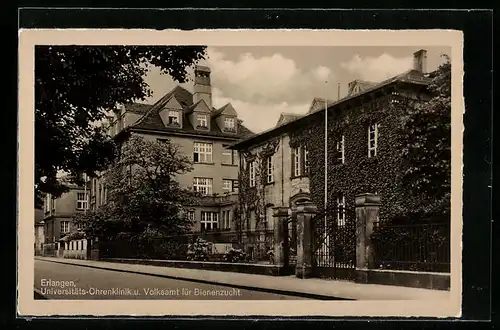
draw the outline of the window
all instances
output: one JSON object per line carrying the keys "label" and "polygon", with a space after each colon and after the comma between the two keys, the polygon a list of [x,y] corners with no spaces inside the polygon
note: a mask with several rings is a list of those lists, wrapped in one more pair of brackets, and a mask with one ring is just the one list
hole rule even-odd
{"label": "window", "polygon": [[344,155],[344,135],[341,135],[338,140],[336,145],[337,155],[338,155],[337,158],[338,163],[343,164],[345,160]]}
{"label": "window", "polygon": [[52,201],[51,203],[52,198],[51,198],[50,194],[47,194],[45,198],[45,212],[50,212],[51,208],[51,207]]}
{"label": "window", "polygon": [[225,149],[222,154],[222,164],[227,165],[237,165],[238,163],[238,155],[236,150],[231,150]]}
{"label": "window", "polygon": [[216,230],[218,227],[219,217],[219,213],[202,211],[201,214],[201,220],[200,222],[202,231],[203,230]]}
{"label": "window", "polygon": [[189,212],[188,210],[188,219],[191,221],[195,221],[195,212],[194,210],[190,210]]}
{"label": "window", "polygon": [[232,190],[233,192],[237,192],[238,190],[239,184],[238,180],[233,180],[232,183]]}
{"label": "window", "polygon": [[87,198],[86,199],[87,195],[86,193],[77,193],[77,204],[76,208],[79,210],[83,210],[89,208],[87,207],[88,203]]}
{"label": "window", "polygon": [[270,228],[268,227],[273,226],[269,224],[272,223],[273,219],[273,210],[272,206],[268,206],[266,209],[264,216],[264,220],[263,220],[265,228]]}
{"label": "window", "polygon": [[99,183],[98,186],[99,186],[98,191],[99,189],[99,195],[98,199],[99,201],[99,205],[102,205],[102,201],[103,193],[102,184]]}
{"label": "window", "polygon": [[368,157],[373,157],[377,155],[377,151],[378,133],[378,124],[372,124],[368,126]]}
{"label": "window", "polygon": [[179,113],[178,111],[174,111],[170,110],[169,113],[168,120],[168,124],[171,125],[179,125],[180,123],[179,117]]}
{"label": "window", "polygon": [[232,186],[233,180],[223,179],[223,190],[230,192],[232,191]]}
{"label": "window", "polygon": [[197,117],[197,127],[200,128],[208,128],[207,117],[207,115],[205,114],[198,114]]}
{"label": "window", "polygon": [[56,209],[56,200],[55,198],[51,196],[51,211],[54,213]]}
{"label": "window", "polygon": [[70,229],[70,222],[68,221],[61,221],[60,224],[60,232],[64,234],[65,233],[69,233]]}
{"label": "window", "polygon": [[222,213],[222,221],[221,228],[224,229],[229,229],[231,228],[230,217],[230,210],[223,210]]}
{"label": "window", "polygon": [[195,142],[194,145],[194,153],[193,157],[195,163],[211,163],[212,161],[212,144],[208,143],[201,143]]}
{"label": "window", "polygon": [[250,187],[255,187],[256,182],[255,177],[256,176],[255,161],[253,161],[249,163],[249,183]]}
{"label": "window", "polygon": [[196,177],[194,178],[193,187],[194,191],[200,192],[201,194],[208,195],[212,193],[212,187],[213,179],[211,178],[204,178]]}
{"label": "window", "polygon": [[292,170],[293,176],[295,176],[296,177],[301,175],[301,148],[299,147],[297,147],[292,149],[292,164],[293,172]]}
{"label": "window", "polygon": [[224,130],[227,131],[235,131],[235,118],[229,117],[225,117],[224,122]]}
{"label": "window", "polygon": [[340,226],[344,226],[345,224],[345,197],[343,194],[339,194],[337,197],[337,225]]}
{"label": "window", "polygon": [[274,167],[273,156],[269,156],[268,158],[267,156],[267,183],[271,183],[274,182]]}
{"label": "window", "polygon": [[303,147],[304,153],[304,173],[307,174],[309,173],[309,165],[308,154],[308,150],[305,146]]}

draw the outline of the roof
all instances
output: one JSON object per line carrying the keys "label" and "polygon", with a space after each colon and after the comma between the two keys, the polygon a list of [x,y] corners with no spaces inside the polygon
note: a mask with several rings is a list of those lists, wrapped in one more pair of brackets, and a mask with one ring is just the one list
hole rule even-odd
{"label": "roof", "polygon": [[[328,110],[348,101],[356,98],[396,82],[406,82],[421,85],[428,85],[430,80],[427,75],[425,75],[418,71],[412,69],[407,71],[365,89],[358,93],[351,95],[349,95],[337,101],[329,103],[327,107]],[[298,124],[306,119],[324,112],[324,108],[312,112],[284,124],[264,131],[237,142],[228,148],[231,149],[240,149],[271,137],[288,131],[288,128],[293,125]]]}
{"label": "roof", "polygon": [[[309,113],[315,112],[319,110],[324,109],[325,105],[325,98],[315,97],[312,102],[308,112]],[[334,101],[328,99],[327,102],[327,104],[333,103]]]}
{"label": "roof", "polygon": [[211,72],[211,69],[209,67],[200,65],[196,65],[195,69],[196,71],[200,71]]}
{"label": "roof", "polygon": [[140,103],[129,103],[124,105],[126,110],[126,111],[135,113],[142,114],[146,113],[152,106],[152,105]]}
{"label": "roof", "polygon": [[288,113],[282,112],[276,124],[276,126],[280,126],[292,121],[293,121],[303,116],[303,115],[292,113]]}
{"label": "roof", "polygon": [[[149,108],[137,122],[129,128],[134,129],[160,131],[165,133],[182,134],[203,135],[213,137],[219,137],[237,139],[247,138],[255,133],[252,132],[239,121],[237,130],[238,134],[227,133],[222,131],[216,121],[216,116],[220,114],[229,103],[219,109],[212,108],[211,118],[210,131],[206,131],[196,130],[188,119],[188,116],[201,101],[193,104],[193,94],[181,86],[177,86],[161,98],[154,104],[149,106]],[[160,113],[163,108],[173,96],[183,108],[182,128],[166,127],[161,118]]]}
{"label": "roof", "polygon": [[359,86],[361,90],[362,91],[369,88],[374,86],[378,84],[376,83],[358,79],[357,79],[353,81],[349,84],[348,96],[349,95],[353,94],[355,86]]}

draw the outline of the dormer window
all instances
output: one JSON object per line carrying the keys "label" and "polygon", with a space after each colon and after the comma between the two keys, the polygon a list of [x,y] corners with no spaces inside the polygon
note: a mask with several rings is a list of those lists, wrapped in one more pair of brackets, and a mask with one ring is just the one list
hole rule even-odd
{"label": "dormer window", "polygon": [[224,122],[224,131],[233,132],[235,132],[235,118],[231,117],[225,117]]}
{"label": "dormer window", "polygon": [[208,128],[208,124],[207,115],[205,114],[198,114],[197,117],[197,128]]}
{"label": "dormer window", "polygon": [[181,125],[180,124],[180,116],[179,111],[171,110],[169,111],[168,120],[168,125],[177,126]]}

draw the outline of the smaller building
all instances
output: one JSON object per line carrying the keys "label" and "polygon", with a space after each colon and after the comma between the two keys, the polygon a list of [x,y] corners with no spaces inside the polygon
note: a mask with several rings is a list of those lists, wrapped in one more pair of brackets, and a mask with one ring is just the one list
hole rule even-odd
{"label": "smaller building", "polygon": [[35,209],[34,214],[35,221],[34,222],[34,235],[35,233],[34,247],[35,255],[42,255],[43,247],[45,241],[44,234],[44,223],[43,219],[44,217],[44,213],[43,209]]}
{"label": "smaller building", "polygon": [[61,178],[69,187],[69,191],[63,194],[58,198],[53,198],[51,194],[46,194],[44,202],[43,215],[43,255],[48,256],[62,256],[63,244],[64,238],[71,233],[78,231],[78,228],[73,224],[73,220],[76,214],[80,212],[85,212],[88,208],[88,193],[84,187],[78,186],[69,182],[68,178]]}

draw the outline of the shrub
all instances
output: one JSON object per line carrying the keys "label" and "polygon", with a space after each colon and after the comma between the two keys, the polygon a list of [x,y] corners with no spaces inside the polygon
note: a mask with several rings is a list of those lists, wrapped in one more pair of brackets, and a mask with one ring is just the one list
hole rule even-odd
{"label": "shrub", "polygon": [[188,260],[203,261],[207,261],[209,255],[211,251],[211,247],[212,243],[208,242],[202,238],[198,237],[193,244],[189,244],[188,246],[187,257]]}
{"label": "shrub", "polygon": [[227,262],[239,262],[246,261],[248,258],[247,254],[241,249],[230,248],[224,255],[223,260]]}

